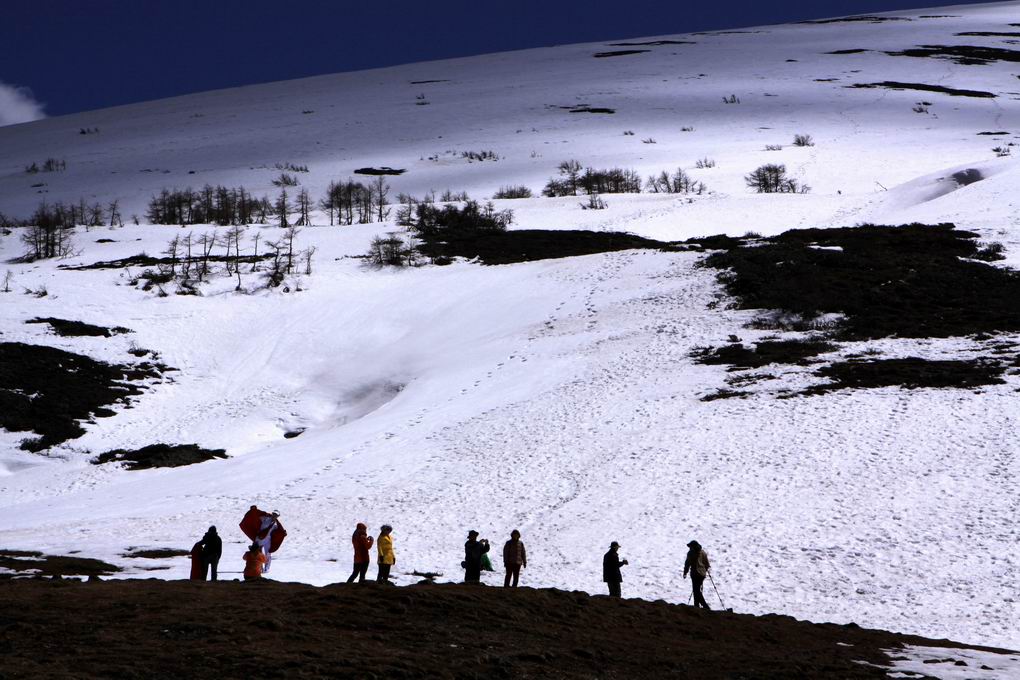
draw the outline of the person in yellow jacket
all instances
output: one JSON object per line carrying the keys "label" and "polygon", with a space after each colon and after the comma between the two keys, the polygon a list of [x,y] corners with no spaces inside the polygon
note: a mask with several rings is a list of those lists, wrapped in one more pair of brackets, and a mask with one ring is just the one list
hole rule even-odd
{"label": "person in yellow jacket", "polygon": [[389,583],[389,576],[391,567],[395,564],[395,554],[393,548],[392,527],[388,524],[382,526],[376,544],[378,552],[377,565],[378,563],[378,570],[377,581]]}

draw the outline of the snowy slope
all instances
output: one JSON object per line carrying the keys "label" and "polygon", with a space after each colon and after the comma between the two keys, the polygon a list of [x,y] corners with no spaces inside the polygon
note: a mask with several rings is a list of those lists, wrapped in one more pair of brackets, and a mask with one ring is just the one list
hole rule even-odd
{"label": "snowy slope", "polygon": [[[464,533],[474,527],[495,542],[518,527],[531,554],[524,583],[601,592],[599,558],[610,540],[620,540],[629,559],[625,595],[687,601],[680,574],[685,543],[695,537],[707,548],[727,607],[1020,647],[1017,377],[979,392],[884,389],[793,399],[699,400],[724,384],[724,367],[693,365],[689,352],[738,332],[747,341],[765,334],[740,328],[752,314],[708,306],[721,290],[695,254],[636,251],[489,268],[465,263],[398,272],[365,270],[358,259],[372,237],[393,225],[304,229],[300,245],[318,247],[315,268],[294,293],[234,292],[231,279],[216,280],[199,296],[158,298],[127,285],[123,270],[65,271],[52,262],[10,264],[15,292],[0,295],[0,339],[51,345],[121,363],[132,345],[157,350],[180,373],[45,457],[17,450],[22,435],[0,432],[0,547],[80,552],[146,571],[120,555],[130,546],[187,548],[213,523],[230,541],[223,569],[238,567],[242,546],[235,524],[250,503],[280,510],[291,533],[270,574],[275,578],[326,584],[347,575],[353,523],[394,524],[400,583],[413,582],[410,570],[439,571],[456,580]],[[125,215],[143,215],[147,199],[159,189],[222,183],[272,195],[276,163],[308,164],[299,179],[314,195],[359,167],[388,165],[408,171],[389,180],[394,193],[452,189],[482,199],[504,184],[527,184],[537,193],[561,160],[632,167],[644,175],[681,166],[710,188],[703,196],[607,196],[607,211],[581,211],[576,198],[499,201],[516,212],[516,228],[613,229],[664,239],[876,222],[951,221],[1007,246],[1007,264],[1020,265],[1020,152],[999,159],[990,148],[1020,138],[1020,66],[1004,62],[975,65],[883,54],[925,44],[1012,46],[1009,38],[955,36],[963,31],[1020,31],[1020,1],[893,14],[912,20],[766,26],[744,32],[650,38],[694,43],[640,47],[574,45],[336,75],[207,93],[0,128],[0,213],[24,217],[41,201],[120,201]],[[185,468],[135,472],[87,464],[92,453],[158,441],[226,448],[231,458]],[[180,228],[143,225],[78,233],[76,263],[158,253]],[[813,189],[806,195],[754,195],[744,187],[744,174],[765,162],[781,162]],[[59,338],[23,321],[40,315],[134,329],[115,338]],[[975,348],[973,340],[871,342],[886,355],[955,356]],[[995,99],[844,86],[888,80],[994,92]],[[67,171],[26,175],[22,168],[50,157],[65,159]],[[15,235],[0,238],[0,260],[11,260],[23,250]],[[798,368],[779,378],[784,387],[804,386],[813,380]],[[950,176],[972,167],[986,179],[961,187]],[[155,576],[185,577],[186,563],[170,560]],[[498,152],[500,160],[468,163],[459,151]],[[568,113],[577,104],[616,109],[616,114]],[[595,52],[647,48],[636,55],[593,58]],[[815,147],[792,147],[794,133],[813,135]],[[42,299],[20,294],[41,285],[50,293]],[[718,162],[714,169],[693,168],[705,156]]]}

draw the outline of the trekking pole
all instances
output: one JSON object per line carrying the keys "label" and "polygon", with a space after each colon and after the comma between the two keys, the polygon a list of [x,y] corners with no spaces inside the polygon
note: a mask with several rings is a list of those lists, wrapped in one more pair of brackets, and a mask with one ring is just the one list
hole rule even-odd
{"label": "trekking pole", "polygon": [[725,610],[725,605],[718,590],[710,572],[708,574],[710,580],[717,595],[720,600],[721,607]]}

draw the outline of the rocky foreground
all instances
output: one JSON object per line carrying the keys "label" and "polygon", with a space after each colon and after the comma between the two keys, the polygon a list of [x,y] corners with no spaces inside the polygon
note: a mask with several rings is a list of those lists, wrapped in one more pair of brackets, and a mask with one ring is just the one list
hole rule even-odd
{"label": "rocky foreground", "polygon": [[439,678],[886,678],[896,652],[906,644],[958,648],[959,644],[860,628],[854,624],[814,624],[779,615],[755,616],[722,612],[703,612],[687,606],[639,600],[617,600],[575,592],[423,584],[402,588],[371,584],[318,587],[278,582],[170,582],[155,580],[82,581],[38,578],[0,581],[0,678],[261,678],[284,677],[384,678],[434,677]]}

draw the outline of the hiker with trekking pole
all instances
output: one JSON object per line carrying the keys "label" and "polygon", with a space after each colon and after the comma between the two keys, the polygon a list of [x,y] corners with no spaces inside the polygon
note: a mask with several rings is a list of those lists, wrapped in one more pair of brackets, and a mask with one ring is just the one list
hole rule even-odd
{"label": "hiker with trekking pole", "polygon": [[709,577],[710,565],[707,554],[697,541],[691,541],[688,545],[689,549],[686,559],[683,574],[685,579],[690,572],[692,584],[692,595],[695,607],[701,607],[709,611],[711,609],[705,600],[702,592],[702,588],[705,578]]}

